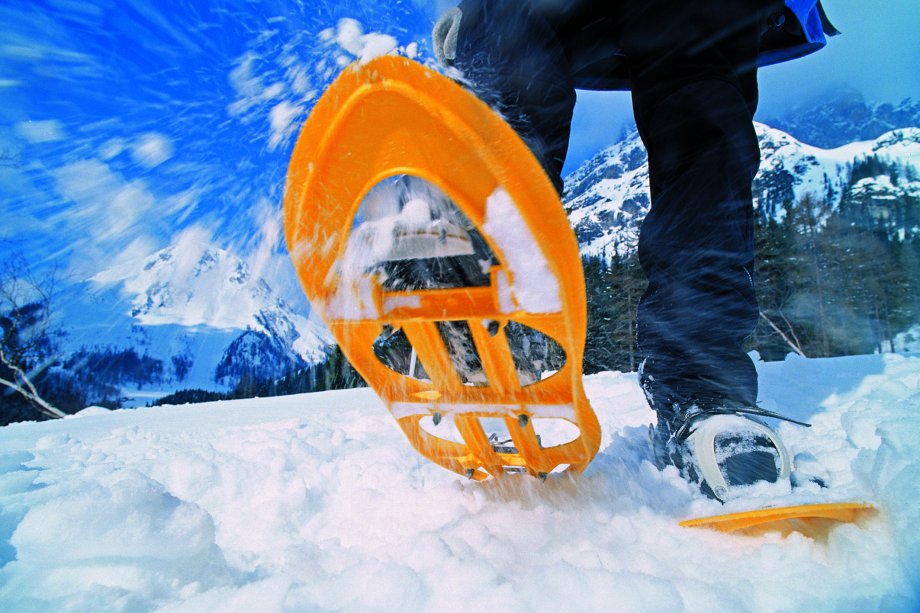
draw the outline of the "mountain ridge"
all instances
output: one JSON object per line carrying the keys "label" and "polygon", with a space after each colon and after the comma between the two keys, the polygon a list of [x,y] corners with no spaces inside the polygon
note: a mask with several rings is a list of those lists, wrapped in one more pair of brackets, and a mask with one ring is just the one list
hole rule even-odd
{"label": "mountain ridge", "polygon": [[803,142],[826,149],[838,147],[854,141],[873,140],[884,133],[903,128],[920,126],[920,102],[908,97],[896,104],[891,102],[869,103],[860,91],[852,87],[844,86],[828,90],[822,94],[802,101],[783,113],[764,117],[762,122],[788,133]]}
{"label": "mountain ridge", "polygon": [[[262,278],[255,276],[245,262],[224,249],[205,243],[185,241],[143,257],[116,263],[66,292],[61,320],[67,332],[60,344],[63,361],[77,368],[81,363],[96,362],[97,387],[116,387],[128,404],[136,404],[186,387],[225,392],[245,379],[266,380],[324,361],[334,340],[321,324],[293,311]],[[147,364],[136,377],[126,377],[117,364],[126,360]]]}
{"label": "mountain ridge", "polygon": [[[761,164],[753,184],[755,207],[760,215],[782,220],[786,202],[795,202],[805,194],[810,193],[826,200],[833,206],[838,205],[847,188],[853,164],[872,155],[918,171],[917,161],[920,157],[920,128],[912,127],[890,131],[872,140],[855,142],[831,149],[825,149],[804,143],[785,132],[757,122],[755,126],[761,151]],[[649,209],[647,154],[637,132],[631,130],[624,139],[603,150],[565,178],[563,202],[584,254],[595,255],[632,252],[636,247],[640,222]],[[906,176],[899,186],[888,185],[886,195],[920,195],[920,181]],[[875,185],[878,190],[886,189],[883,181]]]}

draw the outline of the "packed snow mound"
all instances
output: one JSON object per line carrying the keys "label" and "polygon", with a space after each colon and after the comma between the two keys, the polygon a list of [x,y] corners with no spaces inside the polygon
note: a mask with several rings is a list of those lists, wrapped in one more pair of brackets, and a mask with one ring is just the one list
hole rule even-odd
{"label": "packed snow mound", "polygon": [[586,388],[603,428],[602,451],[583,476],[537,480],[522,476],[479,484],[449,473],[417,456],[375,395],[366,389],[265,399],[120,411],[55,422],[19,424],[0,429],[0,610],[292,611],[313,610],[485,610],[762,611],[919,610],[920,598],[920,356],[887,355],[814,360],[792,357],[781,363],[760,363],[762,405],[814,424],[808,429],[782,423],[778,429],[793,454],[808,450],[827,468],[833,488],[822,495],[873,500],[881,511],[857,525],[838,525],[822,539],[774,534],[739,536],[677,526],[679,519],[724,511],[669,469],[660,472],[650,461],[647,425],[653,419],[633,374],[604,373],[586,378]]}
{"label": "packed snow mound", "polygon": [[111,409],[104,407],[94,405],[85,408],[72,415],[69,415],[65,418],[72,419],[92,416],[105,415],[111,412]]}

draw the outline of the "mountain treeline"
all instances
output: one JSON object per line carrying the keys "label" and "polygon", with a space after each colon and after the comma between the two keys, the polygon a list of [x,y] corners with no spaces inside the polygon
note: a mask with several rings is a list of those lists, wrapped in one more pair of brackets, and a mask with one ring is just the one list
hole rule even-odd
{"label": "mountain treeline", "polygon": [[153,405],[180,404],[257,397],[269,397],[338,389],[347,389],[366,386],[365,382],[347,360],[338,346],[331,349],[326,360],[320,363],[294,370],[280,378],[272,379],[260,379],[251,372],[244,373],[241,379],[231,392],[222,393],[195,389],[180,390],[157,400]]}
{"label": "mountain treeline", "polygon": [[[891,190],[876,191],[864,179],[885,180],[896,186],[901,181],[916,181],[916,170],[871,156],[852,164],[849,186],[836,209],[810,195],[795,203],[785,202],[785,216],[781,219],[757,216],[757,265],[754,278],[761,310],[761,318],[748,346],[767,360],[777,360],[794,351],[811,358],[895,351],[894,337],[920,321],[920,198],[906,190],[895,196]],[[639,359],[635,336],[635,314],[645,283],[634,249],[625,256],[583,258],[588,300],[588,332],[585,360],[585,373],[613,370],[635,371]]]}

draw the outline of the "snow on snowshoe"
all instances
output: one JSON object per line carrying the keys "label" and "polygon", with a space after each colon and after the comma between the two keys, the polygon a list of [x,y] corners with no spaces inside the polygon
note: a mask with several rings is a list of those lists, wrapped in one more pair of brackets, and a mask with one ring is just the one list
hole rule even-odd
{"label": "snow on snowshoe", "polygon": [[445,468],[477,480],[520,472],[541,477],[553,472],[583,470],[598,452],[600,428],[582,387],[582,365],[586,328],[585,289],[576,239],[552,184],[524,142],[496,113],[456,83],[403,57],[387,56],[346,68],[317,103],[300,134],[290,163],[285,196],[285,228],[288,247],[305,291],[352,364],[385,403],[413,446],[422,454]]}

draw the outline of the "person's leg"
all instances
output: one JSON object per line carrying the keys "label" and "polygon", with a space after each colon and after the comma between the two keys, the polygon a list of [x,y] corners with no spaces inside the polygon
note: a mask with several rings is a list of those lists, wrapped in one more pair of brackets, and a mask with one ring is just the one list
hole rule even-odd
{"label": "person's leg", "polygon": [[456,56],[451,64],[461,71],[467,84],[478,97],[497,110],[525,141],[543,166],[558,192],[562,192],[561,169],[567,153],[572,114],[575,102],[575,91],[565,55],[547,16],[534,7],[535,3],[518,0],[465,0],[459,7],[462,13]]}
{"label": "person's leg", "polygon": [[[754,408],[757,398],[757,373],[742,344],[753,330],[759,314],[753,284],[754,224],[751,184],[761,160],[752,121],[757,102],[756,61],[764,19],[781,4],[775,1],[750,0],[682,2],[673,0],[657,0],[626,10],[620,27],[631,75],[636,123],[648,151],[652,205],[639,233],[639,258],[650,283],[638,308],[639,347],[645,359],[641,371],[642,386],[658,417],[658,451],[674,452],[676,431],[698,412]],[[757,453],[756,462],[734,472],[740,481],[778,478],[771,453]],[[756,444],[762,449],[781,448],[781,443],[760,438]]]}
{"label": "person's leg", "polygon": [[560,172],[567,148],[574,91],[566,53],[576,36],[597,38],[605,33],[626,50],[632,81],[637,124],[649,152],[652,208],[642,228],[639,251],[650,284],[639,310],[640,345],[647,359],[643,373],[646,390],[658,400],[652,404],[661,412],[674,401],[716,402],[752,406],[756,400],[756,372],[740,345],[756,324],[757,308],[751,277],[753,262],[753,220],[750,187],[760,159],[752,122],[757,95],[755,66],[763,18],[771,4],[763,0],[703,1],[651,0],[601,8],[587,3],[567,3],[566,15],[546,8],[552,4],[514,0],[467,0],[460,5],[463,14],[455,66],[461,69],[477,94],[500,111],[529,144],[561,192]]}

